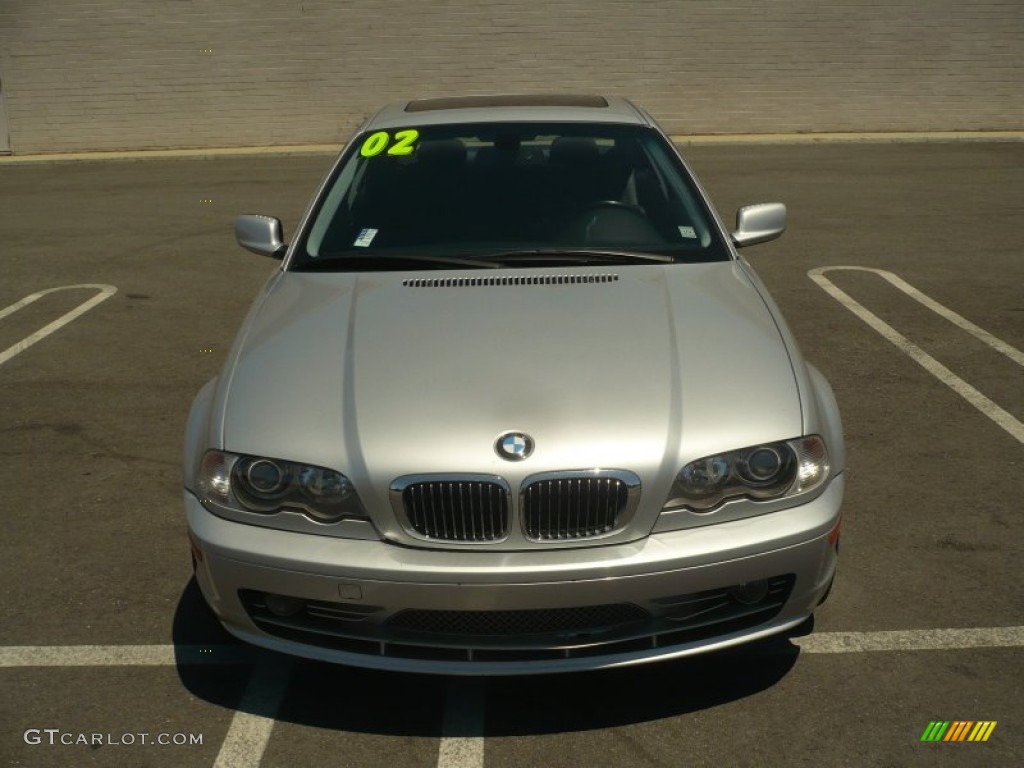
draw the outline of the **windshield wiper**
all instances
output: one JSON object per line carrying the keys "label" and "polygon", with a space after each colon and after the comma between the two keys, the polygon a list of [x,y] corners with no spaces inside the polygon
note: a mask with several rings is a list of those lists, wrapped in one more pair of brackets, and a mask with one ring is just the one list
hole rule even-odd
{"label": "windshield wiper", "polygon": [[540,248],[484,254],[481,258],[496,259],[506,263],[520,261],[542,261],[563,260],[571,262],[638,262],[674,263],[675,259],[669,255],[654,253],[600,249],[593,250],[585,249],[576,249]]}
{"label": "windshield wiper", "polygon": [[328,271],[344,267],[345,262],[361,262],[371,265],[375,262],[407,262],[479,268],[502,268],[518,262],[614,263],[628,263],[633,262],[670,264],[676,262],[672,256],[664,254],[602,249],[552,248],[538,248],[485,253],[472,256],[452,256],[415,253],[386,253],[371,251],[322,254],[314,259],[307,259],[301,266],[302,271]]}
{"label": "windshield wiper", "polygon": [[323,269],[328,270],[346,261],[364,261],[368,262],[383,261],[403,261],[482,268],[500,268],[505,265],[499,261],[482,258],[430,255],[426,254],[402,254],[384,253],[367,251],[355,253],[334,253],[322,254],[315,259],[308,259],[303,265],[303,269]]}

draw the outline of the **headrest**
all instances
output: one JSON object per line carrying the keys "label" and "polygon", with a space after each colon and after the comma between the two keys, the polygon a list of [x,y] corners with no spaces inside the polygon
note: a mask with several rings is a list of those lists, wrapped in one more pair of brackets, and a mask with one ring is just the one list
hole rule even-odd
{"label": "headrest", "polygon": [[467,150],[462,141],[458,139],[450,139],[446,140],[435,140],[422,142],[416,149],[416,156],[419,163],[435,166],[439,165],[450,166],[461,165],[466,160]]}
{"label": "headrest", "polygon": [[595,140],[591,137],[578,137],[564,136],[556,139],[552,142],[550,153],[550,161],[555,164],[563,164],[587,162],[595,159],[600,155]]}

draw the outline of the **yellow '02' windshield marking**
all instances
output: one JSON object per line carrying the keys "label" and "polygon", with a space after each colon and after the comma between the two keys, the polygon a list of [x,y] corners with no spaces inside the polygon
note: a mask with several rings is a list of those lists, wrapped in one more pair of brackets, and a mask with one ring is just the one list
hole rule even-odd
{"label": "yellow '02' windshield marking", "polygon": [[365,139],[360,149],[360,154],[364,157],[376,157],[386,150],[386,154],[394,156],[411,155],[415,149],[415,143],[419,136],[417,129],[407,129],[396,132],[392,135],[385,131],[379,131],[372,134]]}

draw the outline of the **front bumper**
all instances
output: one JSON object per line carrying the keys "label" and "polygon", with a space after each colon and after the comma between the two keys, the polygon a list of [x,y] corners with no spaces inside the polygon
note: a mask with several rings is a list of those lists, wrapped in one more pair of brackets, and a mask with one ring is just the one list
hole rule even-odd
{"label": "front bumper", "polygon": [[[382,542],[340,539],[245,525],[221,519],[203,508],[189,491],[184,494],[191,537],[199,553],[197,579],[204,597],[229,632],[255,645],[318,660],[389,670],[449,674],[523,674],[605,668],[693,654],[742,643],[789,629],[807,619],[827,590],[836,568],[835,538],[845,477],[840,473],[818,498],[797,507],[734,522],[658,534],[629,544],[529,552],[460,552],[410,549]],[[303,607],[296,615],[280,616],[267,609],[266,595],[296,597]],[[764,581],[769,592],[759,601],[756,594],[737,599],[735,586]]]}

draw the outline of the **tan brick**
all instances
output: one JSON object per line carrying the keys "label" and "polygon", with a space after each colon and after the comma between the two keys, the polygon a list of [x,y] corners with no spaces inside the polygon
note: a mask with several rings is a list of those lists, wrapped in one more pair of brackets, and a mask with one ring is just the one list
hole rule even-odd
{"label": "tan brick", "polygon": [[336,141],[382,102],[398,97],[507,91],[610,92],[634,98],[672,132],[743,132],[1022,129],[1024,22],[1019,0],[928,0],[823,0],[814,3],[707,0],[546,0],[476,0],[473,4],[436,0],[304,0],[303,4],[213,0],[161,4],[145,0],[49,0],[45,3],[0,2],[0,66],[13,149],[17,152],[208,145],[215,146]]}

